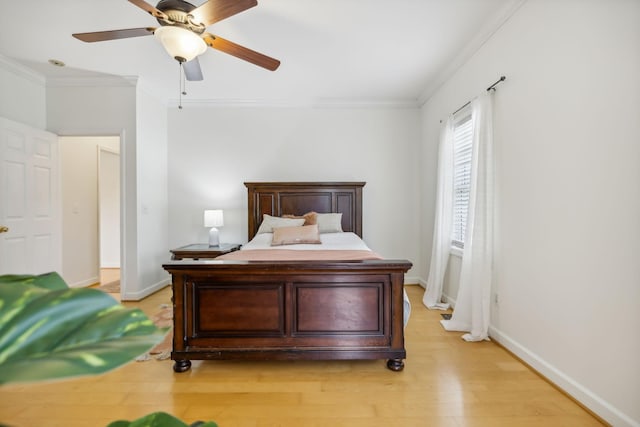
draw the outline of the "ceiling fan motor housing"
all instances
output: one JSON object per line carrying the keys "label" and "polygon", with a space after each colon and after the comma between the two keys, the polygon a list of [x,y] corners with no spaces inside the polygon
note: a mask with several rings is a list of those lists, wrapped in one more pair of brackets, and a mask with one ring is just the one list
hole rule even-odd
{"label": "ceiling fan motor housing", "polygon": [[162,0],[157,4],[156,8],[167,15],[168,19],[156,18],[160,25],[165,26],[169,25],[181,27],[191,31],[197,34],[202,34],[206,28],[204,24],[200,23],[196,23],[191,20],[190,12],[196,8],[194,5],[183,0]]}

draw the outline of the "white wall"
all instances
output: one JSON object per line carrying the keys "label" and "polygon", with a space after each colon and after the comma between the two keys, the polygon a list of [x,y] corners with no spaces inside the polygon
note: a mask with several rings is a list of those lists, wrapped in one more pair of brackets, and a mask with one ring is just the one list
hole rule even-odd
{"label": "white wall", "polygon": [[[499,304],[493,304],[491,335],[591,409],[616,426],[640,426],[640,332],[640,264],[636,259],[640,251],[640,119],[640,2],[633,0],[543,0],[526,2],[506,24],[436,92],[423,108],[424,139],[423,156],[424,171],[434,171],[439,121],[504,74],[508,77],[495,93],[494,116],[498,195],[498,228],[494,291],[499,293]],[[432,208],[435,173],[423,175],[424,208]],[[431,230],[423,231],[423,240],[430,239]]]}
{"label": "white wall", "polygon": [[169,225],[168,221],[167,164],[168,141],[167,132],[167,107],[147,92],[138,87],[137,96],[137,188],[138,199],[136,208],[139,220],[137,232],[138,249],[137,266],[141,283],[145,284],[144,290],[127,292],[127,299],[140,299],[152,290],[156,290],[170,283],[170,277],[161,265],[170,259],[168,236]]}
{"label": "white wall", "polygon": [[45,80],[43,76],[0,54],[0,117],[4,117],[38,129],[45,129],[46,123],[46,95]]}
{"label": "white wall", "polygon": [[223,107],[186,107],[181,110],[173,109],[169,111],[169,212],[170,226],[169,241],[172,247],[207,241],[207,230],[203,225],[203,210],[208,209],[224,209],[225,225],[220,230],[221,242],[243,242],[247,241],[247,194],[243,183],[249,181],[367,181],[363,193],[363,236],[369,246],[385,257],[411,260],[416,265],[420,264],[418,244],[415,238],[418,225],[418,158],[415,154],[419,148],[420,135],[419,110],[412,108],[349,108]]}
{"label": "white wall", "polygon": [[120,169],[119,138],[115,138],[117,143],[115,148],[108,149],[103,147],[99,149],[98,176],[99,233],[100,243],[100,268],[120,268],[120,210]]}
{"label": "white wall", "polygon": [[63,277],[70,286],[87,286],[99,281],[99,259],[97,181],[97,145],[92,143],[83,144],[79,140],[59,138],[61,170],[62,204],[62,221]]}

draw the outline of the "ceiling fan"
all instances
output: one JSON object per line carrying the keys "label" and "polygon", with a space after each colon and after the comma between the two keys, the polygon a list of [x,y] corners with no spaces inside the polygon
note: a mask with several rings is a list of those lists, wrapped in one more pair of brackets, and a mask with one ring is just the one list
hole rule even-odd
{"label": "ceiling fan", "polygon": [[143,36],[154,34],[161,42],[169,54],[183,66],[187,80],[196,81],[203,79],[202,72],[197,57],[206,51],[207,46],[231,55],[269,70],[274,71],[279,67],[280,61],[257,52],[212,34],[205,32],[206,27],[257,5],[257,0],[209,0],[197,7],[183,0],[160,0],[155,7],[143,0],[127,0],[157,18],[160,27],[147,27],[71,34],[77,39],[87,42],[95,42]]}

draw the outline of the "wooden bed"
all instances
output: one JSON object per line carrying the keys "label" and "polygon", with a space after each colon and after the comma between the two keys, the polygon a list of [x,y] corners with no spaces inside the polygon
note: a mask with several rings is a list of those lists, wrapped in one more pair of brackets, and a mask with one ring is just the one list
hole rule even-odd
{"label": "wooden bed", "polygon": [[[172,275],[174,322],[173,352],[174,372],[188,371],[192,360],[238,359],[247,360],[322,360],[345,359],[387,359],[387,368],[396,371],[402,370],[406,356],[403,331],[403,289],[404,275],[412,265],[406,260],[325,261],[205,261],[182,260],[168,262],[162,266]],[[342,213],[342,229],[362,236],[362,196],[363,182],[330,182],[324,183],[293,182],[289,183],[245,183],[248,190],[248,238],[254,238],[264,214],[279,216],[286,214],[301,215],[309,211]]]}

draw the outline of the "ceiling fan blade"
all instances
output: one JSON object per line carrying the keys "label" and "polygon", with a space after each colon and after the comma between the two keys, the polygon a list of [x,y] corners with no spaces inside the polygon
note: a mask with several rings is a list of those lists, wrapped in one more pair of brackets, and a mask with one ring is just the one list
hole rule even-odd
{"label": "ceiling fan blade", "polygon": [[133,4],[146,11],[150,14],[156,18],[165,20],[169,17],[163,12],[143,0],[128,0]]}
{"label": "ceiling fan blade", "polygon": [[150,27],[142,28],[125,29],[105,31],[82,33],[74,33],[72,36],[84,42],[95,42],[104,41],[127,38],[143,36],[153,34],[156,28]]}
{"label": "ceiling fan blade", "polygon": [[202,71],[197,57],[187,62],[182,63],[184,73],[185,73],[186,80],[191,81],[203,81],[203,76]]}
{"label": "ceiling fan blade", "polygon": [[195,22],[204,24],[205,27],[241,12],[257,5],[257,0],[209,0],[193,10],[189,13],[194,17]]}
{"label": "ceiling fan blade", "polygon": [[249,62],[269,70],[274,71],[279,67],[280,61],[229,41],[208,33],[203,34],[203,38],[208,46]]}

